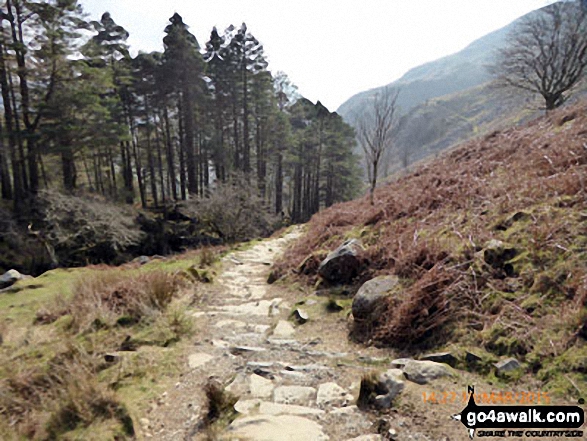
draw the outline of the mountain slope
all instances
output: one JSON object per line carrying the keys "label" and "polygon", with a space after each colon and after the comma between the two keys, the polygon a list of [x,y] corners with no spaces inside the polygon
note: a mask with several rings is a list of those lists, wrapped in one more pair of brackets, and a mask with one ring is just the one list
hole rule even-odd
{"label": "mountain slope", "polygon": [[[412,69],[398,80],[391,83],[387,86],[402,88],[398,103],[404,113],[429,99],[464,90],[487,82],[491,78],[485,66],[494,60],[494,51],[505,43],[508,35],[516,22],[491,33],[475,41],[459,52],[425,64]],[[354,123],[355,115],[360,114],[370,97],[374,96],[381,88],[375,88],[355,95],[342,104],[337,111],[347,122]]]}
{"label": "mountain slope", "polygon": [[555,111],[524,126],[497,132],[465,144],[420,167],[412,173],[378,189],[375,194],[376,204],[370,207],[368,198],[334,206],[314,216],[308,225],[307,234],[287,253],[275,272],[315,284],[320,260],[347,239],[357,237],[363,244],[362,267],[355,281],[355,289],[363,282],[379,275],[399,276],[401,290],[385,300],[370,323],[355,322],[355,327],[373,341],[414,354],[423,349],[449,349],[455,353],[471,348],[488,359],[512,356],[523,362],[523,373],[533,374],[545,390],[571,398],[587,388],[587,203],[587,99],[579,104]]}
{"label": "mountain slope", "polygon": [[[383,170],[385,175],[391,174],[410,164],[467,140],[538,116],[543,103],[535,97],[524,93],[501,90],[492,87],[491,78],[487,67],[494,62],[497,49],[506,45],[509,34],[519,21],[540,13],[538,9],[504,27],[477,40],[459,52],[412,69],[401,78],[387,86],[400,88],[399,104],[401,113],[400,126],[392,151],[385,158]],[[381,88],[377,88],[357,94],[341,105],[338,111],[348,123],[356,125],[356,118],[367,110],[371,99]],[[584,93],[587,88],[583,84],[577,91]]]}

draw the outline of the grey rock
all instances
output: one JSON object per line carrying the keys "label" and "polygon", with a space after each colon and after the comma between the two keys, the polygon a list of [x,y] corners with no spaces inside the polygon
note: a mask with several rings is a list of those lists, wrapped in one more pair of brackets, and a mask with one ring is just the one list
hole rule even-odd
{"label": "grey rock", "polygon": [[268,402],[261,402],[259,409],[259,413],[266,415],[280,415],[284,414],[293,415],[320,415],[325,413],[323,410],[309,407],[295,405],[291,405]]}
{"label": "grey rock", "polygon": [[360,242],[354,239],[345,242],[339,247],[328,255],[320,264],[318,272],[321,277],[329,282],[337,284],[345,284],[349,282],[358,275],[361,264],[359,253],[362,249]]}
{"label": "grey rock", "polygon": [[346,441],[382,441],[383,438],[378,434],[369,434],[365,435],[362,435],[355,438],[349,439]]}
{"label": "grey rock", "polygon": [[315,388],[302,386],[279,386],[274,391],[274,402],[282,404],[293,404],[306,406],[315,400],[317,392]]}
{"label": "grey rock", "polygon": [[375,403],[377,407],[384,409],[390,408],[396,397],[404,390],[405,384],[403,380],[404,376],[402,371],[399,369],[391,369],[379,375],[378,380],[378,390],[383,392],[383,393],[375,397]]}
{"label": "grey rock", "polygon": [[3,289],[8,287],[12,285],[18,281],[28,277],[18,272],[17,270],[11,269],[6,272],[1,276],[0,277],[0,289]]}
{"label": "grey rock", "polygon": [[353,298],[352,307],[353,316],[355,320],[363,320],[368,318],[374,311],[379,303],[389,295],[390,291],[397,287],[399,283],[399,278],[395,276],[382,276],[371,279],[363,284]]}
{"label": "grey rock", "polygon": [[147,256],[143,255],[134,259],[133,262],[135,262],[141,265],[144,265],[150,262],[151,259]]}
{"label": "grey rock", "polygon": [[307,372],[319,370],[326,370],[330,369],[326,366],[318,364],[308,364],[306,365],[286,365],[285,370],[290,371],[302,371]]}
{"label": "grey rock", "polygon": [[295,330],[292,325],[288,322],[283,320],[280,320],[273,331],[273,337],[284,338],[290,337],[294,335],[295,334]]}
{"label": "grey rock", "polygon": [[330,438],[324,433],[321,426],[317,423],[309,419],[295,415],[257,415],[237,419],[230,424],[227,435],[231,439],[245,439],[269,441],[300,440],[327,441]]}
{"label": "grey rock", "polygon": [[256,369],[258,368],[265,369],[273,367],[275,364],[275,362],[260,362],[250,361],[252,362],[247,362],[247,367],[250,368]]}
{"label": "grey rock", "polygon": [[309,319],[309,315],[304,310],[297,308],[292,314],[293,318],[295,319],[297,323],[302,324],[306,323]]}
{"label": "grey rock", "polygon": [[410,358],[398,358],[400,359],[396,359],[392,360],[390,364],[392,368],[402,368],[409,362],[414,360]]}
{"label": "grey rock", "polygon": [[336,406],[338,407],[346,405],[354,399],[344,388],[333,382],[322,383],[318,388],[316,403],[321,408],[328,406]]}
{"label": "grey rock", "polygon": [[472,352],[466,351],[465,356],[465,361],[467,365],[472,366],[473,366],[481,362],[482,362],[482,358]]}
{"label": "grey rock", "polygon": [[447,365],[430,361],[420,361],[412,360],[405,364],[402,370],[406,378],[410,381],[420,384],[426,384],[431,381],[440,378],[454,375],[450,367]]}
{"label": "grey rock", "polygon": [[513,265],[506,263],[518,255],[518,250],[511,245],[495,239],[493,239],[486,243],[483,252],[483,258],[486,263],[496,269],[501,269],[505,271],[508,276],[513,275]]}
{"label": "grey rock", "polygon": [[494,364],[498,373],[510,372],[521,368],[521,363],[520,365],[519,361],[514,358],[509,358]]}
{"label": "grey rock", "polygon": [[109,354],[105,354],[104,357],[105,362],[115,364],[113,363],[117,363],[121,361],[121,357],[119,354],[107,353]]}
{"label": "grey rock", "polygon": [[243,373],[239,373],[230,384],[225,387],[225,390],[230,393],[237,396],[241,396],[249,392],[249,380],[247,376]]}
{"label": "grey rock", "polygon": [[451,367],[455,367],[458,361],[456,357],[450,352],[439,352],[441,353],[436,353],[424,355],[421,359],[424,360],[433,361],[439,363],[444,363],[450,365]]}
{"label": "grey rock", "polygon": [[234,408],[237,412],[241,414],[246,415],[250,414],[254,409],[258,409],[261,403],[261,399],[251,399],[245,400],[241,399],[235,403]]}
{"label": "grey rock", "polygon": [[232,355],[243,355],[249,353],[257,353],[266,351],[266,348],[261,347],[243,346],[236,346],[229,348],[229,350]]}
{"label": "grey rock", "polygon": [[347,406],[334,409],[329,412],[332,415],[354,415],[360,413],[360,412],[359,408],[355,405],[349,405],[351,406]]}
{"label": "grey rock", "polygon": [[261,376],[256,374],[252,374],[249,378],[249,383],[250,393],[252,397],[257,398],[267,398],[271,397],[274,389],[274,385],[272,381]]}
{"label": "grey rock", "polygon": [[203,366],[214,358],[213,356],[205,353],[195,353],[188,356],[188,364],[191,369],[194,369]]}

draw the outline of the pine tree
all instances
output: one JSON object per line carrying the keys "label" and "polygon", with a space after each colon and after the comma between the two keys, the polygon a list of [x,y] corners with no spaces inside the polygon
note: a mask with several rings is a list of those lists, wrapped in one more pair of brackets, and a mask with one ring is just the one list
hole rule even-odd
{"label": "pine tree", "polygon": [[[198,144],[197,123],[198,103],[202,98],[204,87],[203,82],[204,64],[199,51],[200,47],[195,36],[189,32],[180,15],[176,13],[170,18],[171,24],[165,28],[164,44],[165,48],[163,63],[164,74],[167,79],[169,89],[177,94],[177,105],[180,121],[180,143],[181,147],[180,156],[180,163],[185,162],[185,169],[187,177],[187,192],[198,195],[198,188],[199,178],[197,174],[199,168],[197,162],[197,150]],[[182,199],[186,198],[185,189],[185,183],[182,187]],[[181,182],[185,182],[183,175]],[[179,171],[183,174],[183,169]]]}

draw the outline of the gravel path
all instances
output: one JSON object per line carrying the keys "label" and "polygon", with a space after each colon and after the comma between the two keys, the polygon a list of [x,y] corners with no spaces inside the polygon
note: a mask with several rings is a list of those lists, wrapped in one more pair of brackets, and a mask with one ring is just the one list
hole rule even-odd
{"label": "gravel path", "polygon": [[[308,295],[287,286],[266,284],[271,264],[287,245],[302,233],[298,228],[281,237],[265,240],[244,251],[234,252],[223,258],[223,269],[210,291],[204,294],[198,307],[193,313],[198,325],[193,347],[185,355],[185,371],[178,382],[155,401],[146,415],[140,419],[140,437],[145,439],[168,440],[238,440],[289,441],[351,440],[372,441],[387,439],[406,440],[429,440],[425,436],[409,430],[414,421],[398,414],[393,416],[393,426],[407,435],[388,436],[390,418],[385,418],[384,438],[376,432],[381,431],[382,419],[359,410],[355,405],[361,377],[375,367],[385,365],[390,354],[374,348],[365,348],[348,341],[346,318],[343,313],[328,313],[322,305],[329,299],[307,301],[303,307],[311,318],[305,323],[297,323],[289,317],[296,303]],[[235,407],[239,415],[229,426],[216,433],[203,432],[201,425],[202,411],[205,407],[203,387],[211,379],[215,379],[239,399]]]}

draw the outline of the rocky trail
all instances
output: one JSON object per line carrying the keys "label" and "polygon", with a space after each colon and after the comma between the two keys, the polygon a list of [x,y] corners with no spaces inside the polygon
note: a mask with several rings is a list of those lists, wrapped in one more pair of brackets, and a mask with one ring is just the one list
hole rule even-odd
{"label": "rocky trail", "polygon": [[[327,312],[324,305],[327,300],[307,300],[302,306],[309,316],[309,321],[289,319],[294,306],[304,295],[280,284],[268,285],[266,281],[272,261],[302,232],[296,229],[280,238],[273,238],[259,243],[244,251],[233,252],[223,258],[222,271],[210,291],[205,293],[193,314],[198,324],[191,351],[185,354],[185,371],[177,383],[155,400],[140,422],[140,436],[145,439],[168,440],[317,440],[403,440],[466,439],[463,428],[451,423],[448,410],[420,412],[417,405],[409,407],[410,412],[402,414],[398,409],[389,410],[384,418],[358,409],[356,405],[362,376],[374,370],[383,372],[389,369],[389,351],[357,345],[347,340],[347,315]],[[205,406],[204,385],[213,379],[239,399],[235,406],[239,416],[228,426],[212,432],[203,428],[201,421]],[[431,438],[421,433],[428,429],[422,415],[413,415],[426,412],[432,420],[441,418],[464,436]],[[398,377],[391,382],[402,391],[405,383]],[[406,381],[405,390],[420,386]],[[388,375],[401,375],[401,371],[392,369]],[[458,403],[452,410],[460,410]]]}

